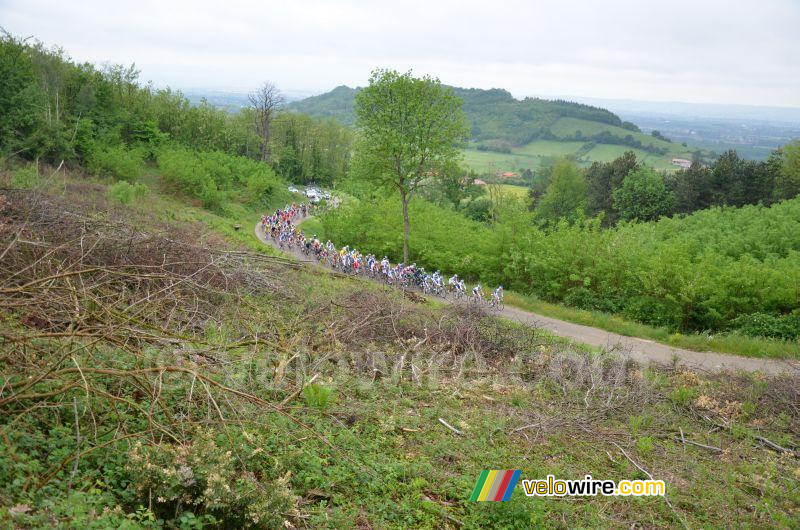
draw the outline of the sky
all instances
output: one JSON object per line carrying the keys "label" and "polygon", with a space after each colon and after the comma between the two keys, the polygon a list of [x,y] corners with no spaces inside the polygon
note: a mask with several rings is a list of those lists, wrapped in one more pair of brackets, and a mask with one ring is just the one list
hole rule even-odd
{"label": "sky", "polygon": [[800,0],[593,0],[395,1],[371,0],[333,1],[308,0],[214,1],[0,0],[0,27],[19,37],[32,36],[48,45],[61,45],[74,60],[98,63],[135,63],[143,79],[161,87],[248,92],[267,79],[288,92],[321,93],[339,85],[364,86],[371,70],[379,66],[432,75],[453,86],[507,89],[517,97],[564,95],[656,101],[675,101],[800,107]]}

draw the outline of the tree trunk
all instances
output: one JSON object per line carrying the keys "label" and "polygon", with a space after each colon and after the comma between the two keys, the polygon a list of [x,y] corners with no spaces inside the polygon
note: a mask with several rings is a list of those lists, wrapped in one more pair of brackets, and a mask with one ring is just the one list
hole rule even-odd
{"label": "tree trunk", "polygon": [[404,223],[403,256],[403,261],[407,266],[409,262],[409,233],[410,227],[408,211],[408,199],[407,195],[403,192],[401,192],[402,209],[403,213]]}

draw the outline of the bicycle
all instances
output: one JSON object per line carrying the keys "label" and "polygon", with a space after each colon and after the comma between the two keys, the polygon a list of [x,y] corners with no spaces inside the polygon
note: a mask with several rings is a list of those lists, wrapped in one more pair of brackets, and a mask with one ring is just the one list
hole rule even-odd
{"label": "bicycle", "polygon": [[489,301],[489,305],[490,309],[497,311],[503,311],[505,306],[504,305],[504,299],[494,296],[493,295]]}

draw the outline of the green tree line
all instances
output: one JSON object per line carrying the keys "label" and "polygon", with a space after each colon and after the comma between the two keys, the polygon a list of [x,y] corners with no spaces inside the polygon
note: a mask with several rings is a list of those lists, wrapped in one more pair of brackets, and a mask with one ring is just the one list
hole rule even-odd
{"label": "green tree line", "polygon": [[[142,161],[155,160],[156,152],[171,144],[202,152],[212,152],[258,160],[261,153],[261,139],[254,125],[254,108],[246,108],[234,114],[218,109],[203,101],[198,105],[191,105],[181,92],[141,83],[135,66],[110,65],[99,68],[89,63],[74,63],[61,48],[48,48],[38,42],[28,42],[3,32],[0,40],[0,156],[12,156],[54,164],[65,163],[85,166],[96,173],[132,180],[141,173]],[[269,161],[275,173],[293,182],[315,181],[329,183],[344,176],[349,164],[351,133],[335,123],[282,111],[273,122],[270,151],[276,155]]]}
{"label": "green tree line", "polygon": [[750,204],[770,204],[795,197],[800,191],[800,143],[793,143],[775,151],[768,159],[759,162],[743,159],[734,150],[724,153],[708,166],[694,162],[689,169],[682,169],[672,173],[656,171],[638,161],[634,153],[629,151],[614,161],[606,163],[595,162],[585,170],[581,170],[569,161],[563,161],[544,170],[537,184],[529,190],[530,207],[541,221],[553,223],[565,218],[573,220],[581,216],[593,217],[601,215],[604,226],[610,226],[621,220],[651,221],[663,216],[689,213],[715,206],[742,206]]}

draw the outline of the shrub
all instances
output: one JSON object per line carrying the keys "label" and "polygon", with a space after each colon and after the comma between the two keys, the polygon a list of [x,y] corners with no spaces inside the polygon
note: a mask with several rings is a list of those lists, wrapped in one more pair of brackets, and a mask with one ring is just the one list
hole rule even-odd
{"label": "shrub", "polygon": [[331,388],[316,384],[317,383],[313,383],[306,386],[303,390],[303,396],[308,406],[323,409],[327,408],[331,398],[333,390]]}
{"label": "shrub", "polygon": [[248,202],[254,205],[264,206],[276,198],[288,194],[283,183],[266,164],[244,157],[228,155],[219,151],[200,152],[174,146],[164,146],[156,152],[156,160],[166,180],[182,192],[201,200],[205,208],[216,210],[222,209],[227,193],[238,192],[246,193]]}
{"label": "shrub", "polygon": [[144,184],[138,183],[133,185],[126,181],[119,181],[108,188],[107,193],[108,197],[122,204],[128,205],[139,199],[145,197],[149,192],[148,188]]}
{"label": "shrub", "polygon": [[31,164],[14,171],[11,176],[11,185],[15,188],[24,188],[29,189],[35,187],[40,180],[36,166]]}
{"label": "shrub", "polygon": [[[226,527],[252,526],[270,528],[281,527],[285,518],[280,514],[291,512],[294,498],[284,478],[269,478],[244,470],[242,461],[234,456],[231,448],[223,444],[224,436],[217,437],[213,431],[198,431],[192,438],[192,443],[185,445],[164,444],[156,446],[147,446],[137,443],[129,453],[129,471],[137,477],[132,485],[140,499],[152,499],[152,511],[165,520],[170,520],[181,507],[192,510],[181,514],[179,520],[197,523],[217,520],[225,522]],[[259,455],[254,459],[250,458],[246,465],[251,466],[261,460],[270,461],[271,457]],[[239,452],[248,446],[244,440],[240,440]],[[252,454],[264,453],[254,448]]]}
{"label": "shrub", "polygon": [[135,149],[128,149],[121,145],[119,146],[112,146],[96,147],[89,155],[87,162],[87,167],[89,171],[98,176],[113,177],[128,181],[134,181],[143,174],[144,166],[143,154],[141,150]]}
{"label": "shrub", "polygon": [[787,340],[795,340],[800,338],[800,313],[796,313],[784,315],[777,315],[762,313],[751,313],[753,314],[742,315],[732,320],[731,324],[731,328],[736,330],[745,335],[757,337],[765,337],[782,339]]}

